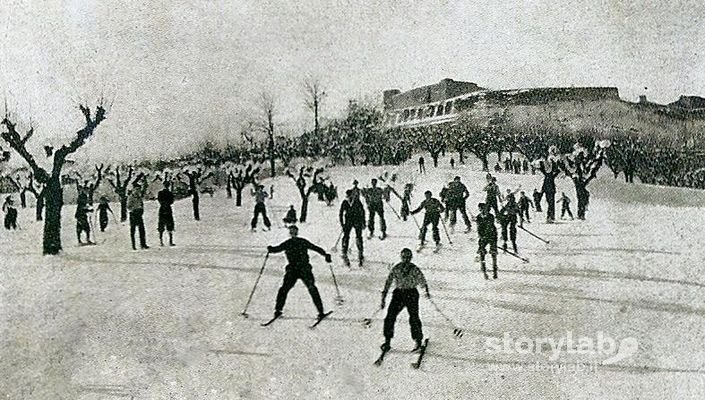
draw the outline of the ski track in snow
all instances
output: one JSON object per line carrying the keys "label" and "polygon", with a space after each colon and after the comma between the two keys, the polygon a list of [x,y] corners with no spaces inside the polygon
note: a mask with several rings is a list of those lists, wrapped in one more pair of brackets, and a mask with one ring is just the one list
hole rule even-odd
{"label": "ski track in snow", "polygon": [[[419,371],[409,368],[417,356],[406,352],[413,347],[405,311],[398,318],[393,348],[379,369],[372,366],[382,342],[382,311],[376,314],[367,330],[361,322],[377,310],[385,277],[403,247],[415,249],[417,230],[412,220],[401,223],[387,207],[388,239],[365,239],[365,266],[358,268],[354,236],[351,240],[351,268],[344,266],[339,253],[331,253],[344,304],[336,307],[332,276],[322,257],[310,253],[315,275],[325,306],[336,312],[311,331],[316,312],[301,282],[290,292],[283,318],[265,329],[259,325],[270,318],[286,262],[283,254],[271,255],[245,319],[240,315],[263,261],[267,246],[287,239],[287,230],[279,228],[284,208],[300,202],[292,181],[284,176],[263,183],[277,187],[267,210],[274,227],[271,232],[248,232],[253,205],[248,195],[240,209],[221,192],[201,198],[201,222],[192,221],[189,199],[175,203],[176,248],[159,247],[156,231],[156,204],[148,201],[145,216],[150,251],[131,251],[128,225],[111,222],[107,231],[96,235],[100,246],[76,247],[72,205],[63,208],[63,256],[41,257],[41,223],[32,222],[33,209],[20,210],[21,231],[0,233],[3,261],[0,270],[0,396],[12,399],[93,399],[116,398],[153,399],[304,399],[627,398],[705,398],[705,304],[704,249],[697,245],[704,218],[700,208],[705,198],[699,191],[623,184],[604,175],[592,184],[588,220],[544,224],[544,214],[536,214],[525,227],[551,241],[547,245],[518,230],[520,254],[532,260],[527,264],[499,252],[500,280],[485,281],[475,260],[476,230],[464,235],[462,221],[456,228],[451,246],[441,228],[443,247],[437,255],[428,250],[414,254],[414,262],[425,272],[433,298],[465,333],[461,340],[453,336],[453,327],[422,296],[419,307],[425,335],[434,339]],[[590,372],[536,372],[524,369],[536,363],[590,362],[589,356],[567,355],[555,362],[545,354],[490,353],[483,345],[486,338],[519,337],[563,337],[566,331],[594,338],[599,330],[617,340],[634,336],[640,345],[634,356]],[[412,207],[417,206],[427,188],[437,194],[445,182],[460,174],[470,191],[468,214],[476,214],[485,175],[474,168],[427,168],[428,174],[410,179],[415,160],[402,167],[339,167],[329,171],[341,195],[356,177],[363,186],[382,171],[399,172],[398,191],[406,181],[416,181]],[[309,223],[300,224],[301,235],[329,251],[338,236],[338,202],[331,208],[311,196]],[[528,194],[541,185],[541,176],[497,174],[501,190],[521,184]],[[574,200],[573,184],[562,178],[557,185]],[[399,200],[390,203],[399,211]]]}

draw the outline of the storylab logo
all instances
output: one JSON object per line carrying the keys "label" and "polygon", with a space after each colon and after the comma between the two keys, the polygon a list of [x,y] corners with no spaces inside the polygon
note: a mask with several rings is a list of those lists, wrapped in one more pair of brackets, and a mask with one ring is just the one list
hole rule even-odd
{"label": "storylab logo", "polygon": [[486,337],[484,341],[484,349],[487,353],[498,354],[528,354],[547,355],[549,361],[559,361],[563,355],[580,355],[588,357],[601,365],[611,365],[632,357],[638,351],[638,341],[633,336],[617,340],[598,330],[595,337],[585,336],[576,336],[568,330],[563,337],[552,337],[530,338],[525,336],[515,337],[505,332],[502,338]]}

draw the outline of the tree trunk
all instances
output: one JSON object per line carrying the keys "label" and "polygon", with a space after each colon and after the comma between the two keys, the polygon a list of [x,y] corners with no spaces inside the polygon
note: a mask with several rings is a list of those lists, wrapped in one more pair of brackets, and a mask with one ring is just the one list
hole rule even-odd
{"label": "tree trunk", "polygon": [[62,250],[61,237],[61,211],[63,204],[63,190],[60,182],[60,178],[58,177],[51,177],[47,184],[45,189],[46,193],[46,219],[44,224],[43,241],[43,255],[56,255]]}
{"label": "tree trunk", "polygon": [[308,204],[309,200],[308,196],[302,196],[302,203],[301,208],[300,217],[299,221],[303,223],[304,222],[306,222],[308,208]]}
{"label": "tree trunk", "polygon": [[482,163],[482,171],[486,171],[485,172],[489,171],[488,155],[486,154],[479,157]]}
{"label": "tree trunk", "polygon": [[577,215],[578,219],[583,220],[585,219],[585,214],[589,199],[589,194],[586,189],[585,185],[576,181],[575,186],[577,202]]}
{"label": "tree trunk", "polygon": [[235,203],[236,207],[241,207],[242,205],[242,192],[244,188],[236,188],[236,198]]}
{"label": "tree trunk", "polygon": [[200,211],[199,207],[200,199],[198,192],[197,191],[192,194],[192,197],[193,213],[195,221],[200,221]]}
{"label": "tree trunk", "polygon": [[119,194],[120,204],[120,218],[121,222],[125,222],[127,219],[127,194],[125,193],[121,193]]}
{"label": "tree trunk", "polygon": [[434,167],[437,168],[438,166],[439,153],[437,152],[435,153],[431,153],[432,158]]}
{"label": "tree trunk", "polygon": [[227,197],[228,199],[232,198],[232,191],[231,178],[229,177],[227,177],[226,182],[226,189]]}
{"label": "tree trunk", "polygon": [[465,159],[464,152],[461,150],[458,151],[459,159],[459,164],[465,164]]}
{"label": "tree trunk", "polygon": [[25,190],[21,190],[20,195],[21,208],[23,209],[26,208],[26,192]]}

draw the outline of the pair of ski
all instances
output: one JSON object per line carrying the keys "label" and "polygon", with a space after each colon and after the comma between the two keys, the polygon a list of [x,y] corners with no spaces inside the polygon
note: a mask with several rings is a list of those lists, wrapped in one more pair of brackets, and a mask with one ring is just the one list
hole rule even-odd
{"label": "pair of ski", "polygon": [[[426,338],[421,346],[418,351],[418,356],[417,361],[410,365],[415,369],[419,369],[423,360],[429,340],[430,339]],[[391,349],[383,350],[378,359],[374,363],[375,366],[381,366],[386,355]]]}
{"label": "pair of ski", "polygon": [[[328,311],[321,316],[317,318],[315,322],[311,325],[310,324],[309,329],[313,329],[325,319],[332,314],[333,311]],[[281,315],[279,315],[274,317],[268,321],[261,324],[259,324],[263,327],[266,327],[270,325],[276,321],[277,319],[281,318]]]}

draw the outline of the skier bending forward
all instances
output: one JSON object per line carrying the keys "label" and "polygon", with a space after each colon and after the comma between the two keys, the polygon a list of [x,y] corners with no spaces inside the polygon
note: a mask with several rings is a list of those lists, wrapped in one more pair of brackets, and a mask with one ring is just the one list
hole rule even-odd
{"label": "skier bending forward", "polygon": [[298,227],[293,225],[288,228],[291,238],[276,246],[267,246],[268,253],[278,253],[284,251],[288,262],[282,285],[279,290],[277,295],[274,316],[278,317],[282,315],[282,311],[286,301],[288,293],[294,286],[297,280],[301,279],[306,286],[319,314],[319,319],[323,318],[325,314],[321,298],[318,290],[315,285],[315,281],[308,255],[308,250],[312,250],[324,256],[327,263],[332,263],[332,257],[321,248],[313,244],[306,239],[298,237]]}
{"label": "skier bending forward", "polygon": [[422,272],[416,265],[411,262],[412,258],[412,251],[405,247],[401,252],[401,262],[395,265],[387,278],[382,294],[381,305],[381,309],[385,309],[385,304],[386,296],[391,285],[394,281],[396,287],[393,292],[391,301],[384,322],[384,333],[385,341],[380,348],[384,351],[388,351],[391,347],[391,340],[394,335],[394,327],[398,314],[406,307],[409,314],[409,322],[411,330],[411,335],[416,344],[412,351],[418,351],[421,347],[423,338],[422,325],[419,315],[419,293],[416,286],[421,286],[425,289],[426,297],[430,299],[430,294],[426,280]]}

